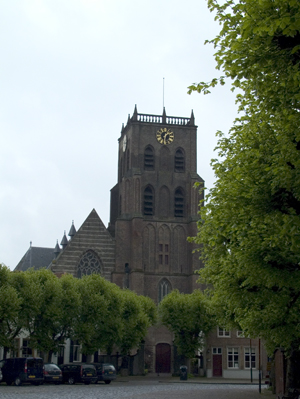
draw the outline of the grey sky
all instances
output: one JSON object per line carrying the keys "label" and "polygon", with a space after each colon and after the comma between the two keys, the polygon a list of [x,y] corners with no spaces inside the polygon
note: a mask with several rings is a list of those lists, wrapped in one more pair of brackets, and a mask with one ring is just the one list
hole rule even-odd
{"label": "grey sky", "polygon": [[13,269],[28,248],[31,240],[34,246],[55,247],[56,239],[61,240],[65,229],[68,233],[73,219],[77,230],[94,207],[106,226],[109,219],[110,189],[116,184],[118,141],[122,125],[133,112],[135,103],[139,113],[161,114],[163,107],[163,76],[165,80],[165,94],[164,101],[167,115],[189,117],[193,108],[198,129],[198,172],[210,188],[214,180],[209,160],[217,155],[213,153],[216,142],[215,133],[218,129],[227,132],[236,116],[236,109],[229,85],[215,89],[212,94],[205,96],[197,94],[187,95],[187,85],[217,76],[212,45],[204,45],[204,40],[214,38],[220,27],[208,10],[206,0],[148,0],[0,0],[0,135],[1,139],[0,154],[0,261]]}

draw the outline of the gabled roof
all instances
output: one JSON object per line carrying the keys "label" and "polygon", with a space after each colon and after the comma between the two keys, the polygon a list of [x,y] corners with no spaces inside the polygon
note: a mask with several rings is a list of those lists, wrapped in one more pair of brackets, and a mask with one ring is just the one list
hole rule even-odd
{"label": "gabled roof", "polygon": [[31,245],[30,247],[20,261],[14,270],[15,271],[25,271],[32,267],[37,270],[43,268],[43,267],[47,268],[50,263],[51,263],[55,256],[54,252],[54,248],[33,247]]}

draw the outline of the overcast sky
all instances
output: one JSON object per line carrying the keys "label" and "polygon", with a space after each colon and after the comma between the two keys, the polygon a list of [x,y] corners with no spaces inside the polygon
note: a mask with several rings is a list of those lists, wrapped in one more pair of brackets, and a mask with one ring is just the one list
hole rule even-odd
{"label": "overcast sky", "polygon": [[136,103],[139,113],[163,114],[163,78],[165,78],[164,103],[168,116],[189,117],[193,108],[198,131],[198,173],[205,181],[208,188],[213,186],[214,178],[210,165],[210,159],[217,156],[213,151],[217,141],[215,134],[218,129],[227,132],[236,116],[236,106],[229,85],[215,89],[211,95],[187,94],[187,87],[194,82],[207,81],[219,74],[215,69],[213,45],[204,45],[205,39],[212,39],[220,28],[209,11],[205,0],[18,0],[0,0],[0,167],[0,261],[13,269],[28,249],[31,241],[33,246],[54,247],[57,239],[61,241],[64,231],[68,233],[73,219],[77,230],[94,207],[107,227],[109,219],[110,189],[117,183],[117,166],[118,144],[122,125],[133,112]]}

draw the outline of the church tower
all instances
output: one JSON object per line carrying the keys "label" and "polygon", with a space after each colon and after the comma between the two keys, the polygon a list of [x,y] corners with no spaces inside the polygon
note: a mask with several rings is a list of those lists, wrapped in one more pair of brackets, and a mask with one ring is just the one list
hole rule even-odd
{"label": "church tower", "polygon": [[191,292],[195,287],[194,271],[200,268],[198,255],[192,255],[193,245],[187,242],[187,237],[196,235],[200,196],[198,190],[194,188],[195,182],[204,182],[197,173],[197,137],[197,126],[195,126],[193,111],[190,118],[174,117],[167,116],[164,108],[162,115],[138,114],[136,106],[133,115],[128,117],[127,126],[123,126],[119,140],[118,182],[111,192],[111,209],[109,230],[115,235],[116,249],[116,265],[112,280],[120,286],[125,286],[139,293],[151,297],[156,303],[171,289],[177,288],[182,292]]}
{"label": "church tower", "polygon": [[[195,125],[193,111],[190,118],[167,116],[164,108],[162,115],[138,114],[136,106],[132,117],[128,117],[127,126],[123,126],[119,140],[118,173],[118,183],[111,189],[111,208],[109,230],[115,238],[116,254],[115,270],[112,274],[112,282],[122,287],[126,287],[140,294],[148,296],[157,303],[171,290],[176,289],[184,293],[191,293],[196,287],[197,276],[194,272],[200,268],[199,254],[193,254],[193,244],[187,242],[187,237],[196,235],[200,195],[198,190],[193,187],[196,182],[204,182],[197,173],[197,129]],[[172,334],[161,331],[152,332],[151,345],[155,354],[157,341],[172,345]]]}

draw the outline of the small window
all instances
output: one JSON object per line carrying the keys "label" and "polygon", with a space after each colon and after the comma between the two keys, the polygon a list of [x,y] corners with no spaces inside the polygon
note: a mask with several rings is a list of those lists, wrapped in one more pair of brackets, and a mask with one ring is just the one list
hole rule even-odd
{"label": "small window", "polygon": [[240,338],[245,338],[244,332],[241,330],[237,330],[237,337]]}
{"label": "small window", "polygon": [[235,369],[239,368],[239,352],[238,347],[230,347],[227,349],[228,359],[228,368],[235,368]]}
{"label": "small window", "polygon": [[154,195],[153,190],[149,185],[144,191],[144,215],[151,216],[155,215],[154,214]]}
{"label": "small window", "polygon": [[183,151],[180,149],[178,149],[175,154],[175,172],[184,172],[185,170],[185,160]]}
{"label": "small window", "polygon": [[169,244],[159,244],[159,264],[162,265],[168,265],[169,263]]}
{"label": "small window", "polygon": [[[245,347],[244,351],[245,355],[245,360],[244,358],[245,365],[245,369],[250,369],[252,366],[252,369],[255,369],[256,367],[256,353],[255,348]],[[251,356],[250,354],[251,351]]]}
{"label": "small window", "polygon": [[229,337],[231,336],[230,331],[225,329],[221,327],[218,327],[218,337]]}
{"label": "small window", "polygon": [[[71,340],[70,353],[70,362],[79,362],[80,360],[80,346],[78,340],[74,341]],[[74,366],[72,367],[76,367],[78,366]]]}
{"label": "small window", "polygon": [[213,348],[213,354],[222,354],[222,348]]}
{"label": "small window", "polygon": [[144,169],[147,170],[154,170],[154,155],[153,150],[150,146],[146,147],[144,154]]}
{"label": "small window", "polygon": [[177,217],[183,217],[184,215],[184,207],[185,203],[184,198],[184,193],[182,189],[180,188],[179,188],[175,191],[174,202],[174,216]]}
{"label": "small window", "polygon": [[23,357],[28,357],[32,356],[32,348],[30,346],[30,341],[27,339],[23,339],[22,354]]}

